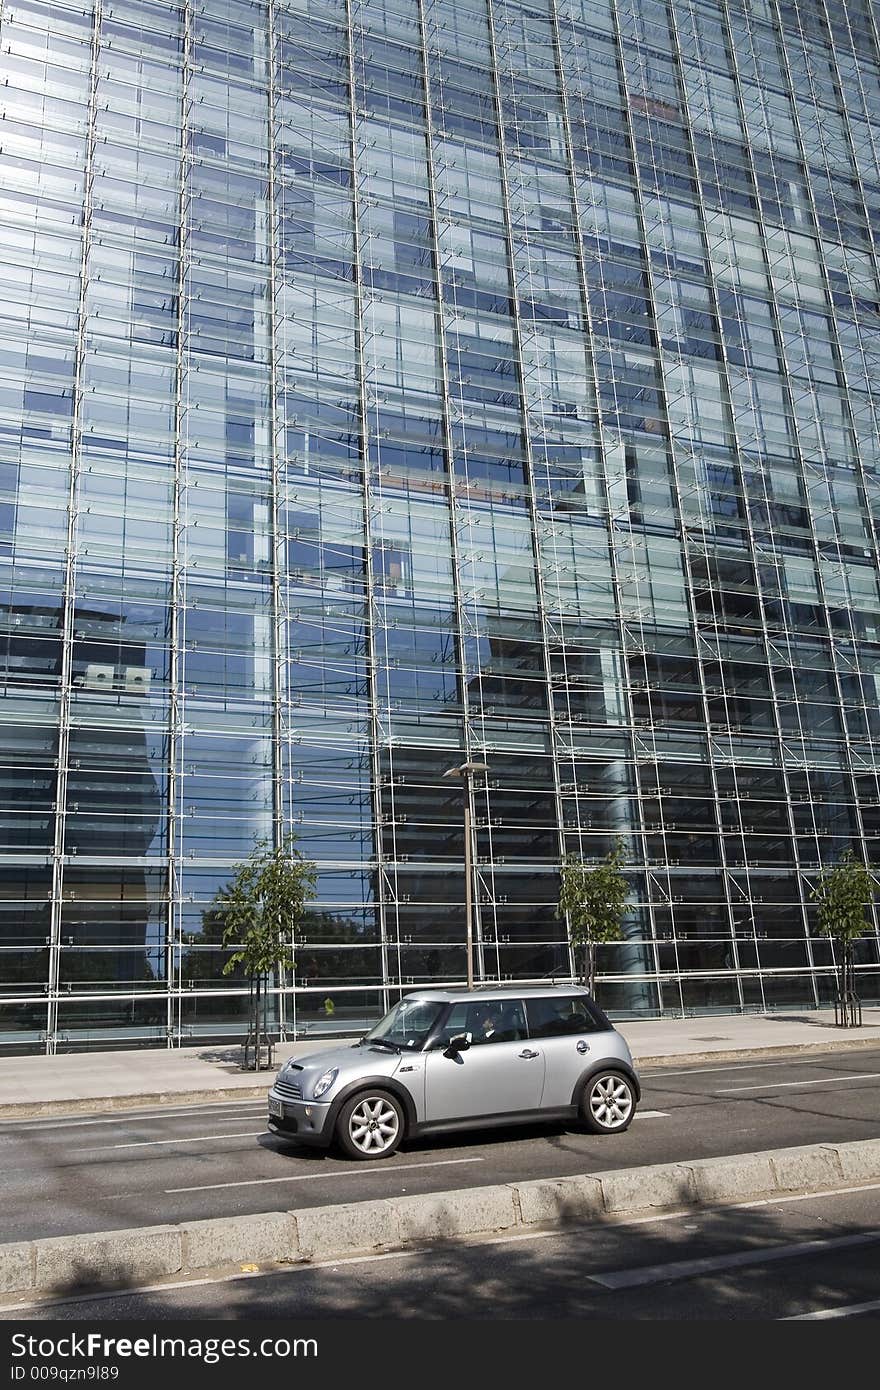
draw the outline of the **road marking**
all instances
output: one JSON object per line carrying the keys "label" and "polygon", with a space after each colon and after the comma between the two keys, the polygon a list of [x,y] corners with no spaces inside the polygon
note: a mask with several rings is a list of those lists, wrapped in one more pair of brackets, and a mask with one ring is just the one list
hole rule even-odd
{"label": "road marking", "polygon": [[862,1079],[880,1079],[880,1073],[866,1073],[864,1074],[852,1074],[806,1081],[770,1083],[752,1086],[731,1088],[717,1088],[716,1094],[732,1093],[763,1089],[778,1089],[795,1087],[814,1086],[829,1084],[833,1082],[852,1081]]}
{"label": "road marking", "polygon": [[724,1270],[823,1253],[840,1249],[880,1242],[880,1232],[867,1232],[850,1236],[813,1240],[780,1247],[771,1247],[703,1258],[585,1276],[588,1281],[612,1289],[628,1288],[695,1277]]}
{"label": "road marking", "polygon": [[840,1308],[819,1310],[815,1312],[789,1316],[780,1320],[784,1321],[833,1319],[854,1316],[866,1312],[872,1312],[880,1309],[880,1299],[870,1302],[846,1306]]}
{"label": "road marking", "polygon": [[[258,1185],[287,1183],[299,1181],[315,1181],[323,1179],[351,1176],[351,1170],[343,1170],[329,1173],[305,1174],[284,1177],[244,1180],[228,1183],[220,1183],[163,1190],[166,1195]],[[359,1168],[358,1175],[364,1175],[377,1172],[392,1173],[406,1173],[419,1168],[428,1168],[485,1162],[481,1156],[411,1164],[402,1164],[392,1168],[386,1164],[376,1168]]]}
{"label": "road marking", "polygon": [[845,1195],[861,1192],[880,1190],[880,1183],[859,1185],[852,1187],[838,1187],[818,1192],[810,1192],[794,1195],[765,1198],[746,1203],[736,1204],[743,1209],[779,1205],[783,1203],[789,1203],[807,1201],[817,1198]]}
{"label": "road marking", "polygon": [[258,1110],[266,1110],[266,1100],[236,1101],[211,1103],[204,1106],[199,1105],[183,1109],[160,1109],[147,1111],[122,1109],[105,1118],[89,1119],[77,1119],[62,1116],[58,1117],[46,1116],[17,1121],[0,1122],[0,1132],[3,1136],[18,1129],[36,1126],[45,1127],[48,1120],[52,1129],[59,1127],[68,1128],[113,1124],[123,1127],[128,1123],[133,1125],[148,1119],[163,1118],[175,1118],[212,1113],[216,1110],[251,1108]]}
{"label": "road marking", "polygon": [[128,1149],[142,1147],[153,1147],[213,1141],[223,1139],[233,1139],[247,1137],[255,1137],[269,1131],[265,1130],[216,1135],[202,1135],[163,1140],[145,1141],[140,1141],[102,1146],[99,1150],[93,1147],[70,1150],[70,1154],[84,1153],[105,1152],[109,1149],[113,1150]]}
{"label": "road marking", "polygon": [[[827,1064],[820,1059],[820,1057],[814,1056],[809,1058],[797,1059],[785,1057],[773,1062],[751,1062],[706,1067],[671,1070],[658,1066],[645,1068],[641,1072],[642,1076],[679,1076],[702,1075],[728,1071],[765,1069],[783,1067],[787,1070],[793,1066],[819,1066]],[[636,1063],[638,1067],[638,1057]]]}
{"label": "road marking", "polygon": [[646,1110],[644,1111],[637,1111],[634,1119],[647,1119],[654,1118],[669,1117],[669,1112],[665,1112],[657,1110]]}

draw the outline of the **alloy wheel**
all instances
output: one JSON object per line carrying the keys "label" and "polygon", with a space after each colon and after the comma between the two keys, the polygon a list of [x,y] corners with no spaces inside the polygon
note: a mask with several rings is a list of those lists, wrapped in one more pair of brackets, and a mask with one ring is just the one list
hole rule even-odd
{"label": "alloy wheel", "polygon": [[590,1114],[597,1125],[606,1130],[617,1129],[627,1124],[633,1108],[633,1098],[631,1089],[624,1079],[617,1075],[604,1075],[597,1078],[591,1086],[589,1098]]}
{"label": "alloy wheel", "polygon": [[373,1155],[382,1152],[395,1142],[399,1129],[399,1117],[397,1112],[384,1097],[367,1096],[360,1101],[351,1113],[348,1126],[348,1132],[352,1142],[361,1153]]}

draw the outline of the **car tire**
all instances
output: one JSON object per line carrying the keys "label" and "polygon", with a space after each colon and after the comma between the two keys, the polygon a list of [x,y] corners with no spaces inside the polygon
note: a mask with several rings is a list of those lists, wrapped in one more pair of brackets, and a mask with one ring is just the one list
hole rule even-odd
{"label": "car tire", "polygon": [[636,1110],[636,1098],[633,1083],[623,1072],[609,1069],[599,1071],[589,1077],[582,1090],[579,1111],[581,1121],[590,1132],[596,1134],[622,1133],[630,1126]]}
{"label": "car tire", "polygon": [[388,1157],[396,1151],[404,1134],[404,1113],[401,1105],[389,1092],[379,1089],[363,1090],[345,1102],[341,1108],[336,1123],[336,1137],[341,1149],[350,1158],[369,1161]]}

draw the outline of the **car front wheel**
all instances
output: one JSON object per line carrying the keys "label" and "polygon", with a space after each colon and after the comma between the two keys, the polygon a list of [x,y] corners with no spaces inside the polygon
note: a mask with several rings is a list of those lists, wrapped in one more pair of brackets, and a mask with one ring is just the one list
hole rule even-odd
{"label": "car front wheel", "polygon": [[387,1157],[395,1152],[403,1136],[404,1122],[402,1108],[395,1098],[385,1091],[364,1091],[350,1099],[342,1106],[337,1120],[336,1135],[341,1148],[349,1157],[360,1160],[371,1160]]}
{"label": "car front wheel", "polygon": [[634,1117],[636,1104],[634,1090],[628,1078],[620,1072],[603,1071],[589,1078],[582,1095],[580,1110],[582,1122],[593,1133],[617,1133],[626,1130]]}

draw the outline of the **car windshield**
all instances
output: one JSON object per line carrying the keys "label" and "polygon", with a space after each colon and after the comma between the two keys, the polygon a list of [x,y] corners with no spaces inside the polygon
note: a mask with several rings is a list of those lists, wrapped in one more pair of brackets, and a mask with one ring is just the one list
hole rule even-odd
{"label": "car windshield", "polygon": [[439,1017],[445,1005],[433,1001],[402,999],[364,1037],[365,1042],[386,1042],[403,1048],[412,1049],[421,1047]]}

